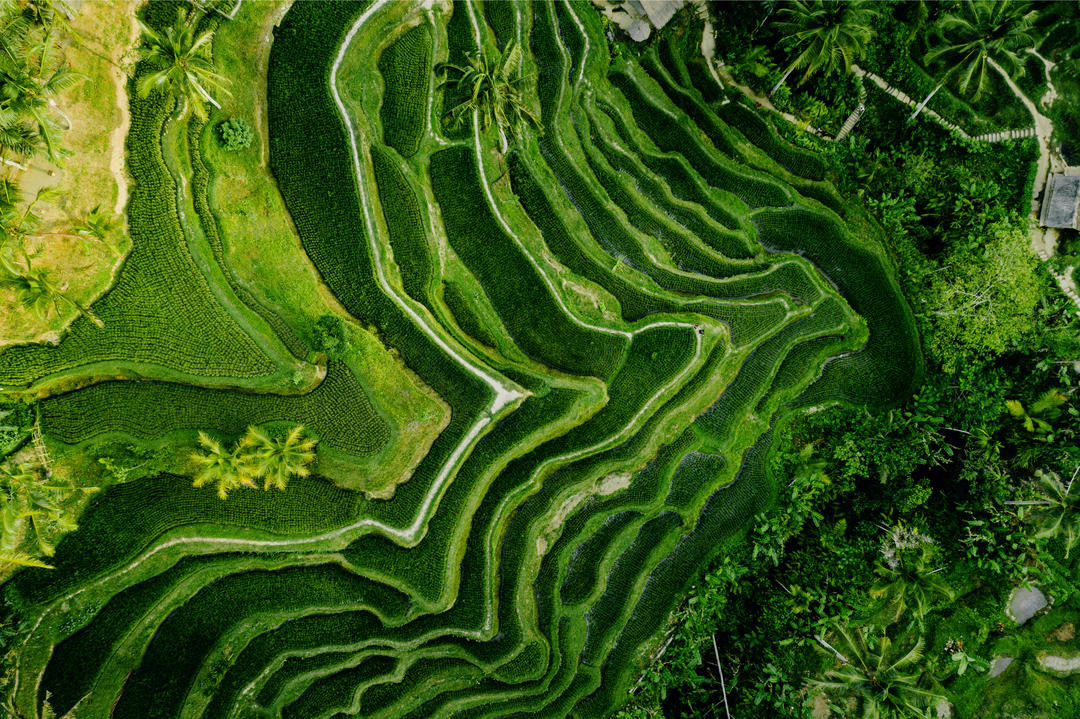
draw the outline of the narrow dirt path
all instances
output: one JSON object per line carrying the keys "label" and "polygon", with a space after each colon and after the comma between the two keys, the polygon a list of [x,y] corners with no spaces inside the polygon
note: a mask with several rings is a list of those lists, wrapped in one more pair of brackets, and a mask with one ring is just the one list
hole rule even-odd
{"label": "narrow dirt path", "polygon": [[[114,212],[122,217],[127,204],[129,193],[129,183],[126,168],[125,142],[130,126],[130,115],[128,103],[127,88],[128,77],[122,66],[118,64],[113,67],[112,77],[117,105],[120,113],[120,122],[109,135],[110,159],[109,168],[117,186],[117,196],[114,206]],[[136,2],[130,2],[128,47],[134,47],[140,34],[135,14]],[[116,59],[120,59],[119,54]]]}
{"label": "narrow dirt path", "polygon": [[254,111],[257,133],[260,139],[260,166],[266,168],[269,158],[269,139],[268,118],[266,113],[269,56],[273,41],[273,31],[291,7],[295,0],[281,0],[275,7],[275,11],[267,15],[265,24],[259,33],[257,67],[256,76],[260,85],[255,95]]}
{"label": "narrow dirt path", "polygon": [[[1040,152],[1033,191],[1030,216],[1032,248],[1041,260],[1047,260],[1056,253],[1058,231],[1053,228],[1043,228],[1039,226],[1040,198],[1051,173],[1063,171],[1066,165],[1063,158],[1052,147],[1053,122],[1049,117],[1041,113],[1032,100],[1025,95],[1008,74],[996,61],[990,58],[989,63],[1002,77],[1010,89],[1028,110],[1034,121]],[[1047,271],[1055,280],[1061,290],[1080,311],[1080,298],[1073,277],[1047,266]],[[1058,94],[1049,79],[1053,64],[1035,53],[1047,67],[1048,91],[1041,101],[1048,112]]]}

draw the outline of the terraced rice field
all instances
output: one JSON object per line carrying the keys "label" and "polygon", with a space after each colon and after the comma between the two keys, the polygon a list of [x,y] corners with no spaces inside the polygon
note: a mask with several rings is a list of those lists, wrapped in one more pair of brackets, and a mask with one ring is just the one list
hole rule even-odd
{"label": "terraced rice field", "polygon": [[[691,41],[669,38],[640,62],[613,53],[592,6],[571,2],[372,2],[295,3],[274,33],[268,77],[269,162],[306,254],[358,332],[371,327],[404,365],[401,394],[434,392],[447,409],[416,438],[356,352],[331,361],[309,349],[311,338],[241,286],[230,269],[198,154],[198,140],[163,99],[133,100],[129,161],[136,188],[128,213],[135,247],[114,289],[95,305],[105,331],[80,318],[59,346],[16,348],[0,354],[0,386],[41,398],[42,428],[51,442],[75,445],[107,435],[159,442],[201,428],[234,438],[252,423],[302,421],[320,440],[319,477],[293,481],[285,493],[237,492],[224,502],[175,475],[118,486],[99,495],[57,551],[54,570],[23,570],[7,586],[31,630],[18,652],[14,704],[25,716],[36,716],[47,696],[59,715],[78,705],[78,716],[127,718],[603,716],[619,704],[698,568],[733,542],[773,497],[767,459],[772,428],[794,412],[838,402],[887,405],[906,396],[922,369],[912,322],[874,228],[824,181],[821,159],[785,143],[751,110],[724,105]],[[477,122],[451,133],[439,122],[447,102],[433,66],[512,39],[525,48],[526,96],[542,121],[503,155]],[[400,451],[403,442],[421,448],[388,500],[357,491],[349,466]]]}

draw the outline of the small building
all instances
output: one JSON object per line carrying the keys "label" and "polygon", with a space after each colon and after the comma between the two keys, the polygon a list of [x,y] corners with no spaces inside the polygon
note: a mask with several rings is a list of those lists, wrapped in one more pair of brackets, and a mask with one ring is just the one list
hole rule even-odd
{"label": "small building", "polygon": [[603,13],[636,42],[645,41],[650,35],[653,28],[660,29],[686,4],[686,0],[626,0],[620,3],[615,0],[593,0]]}
{"label": "small building", "polygon": [[1045,189],[1040,219],[1040,225],[1044,227],[1078,229],[1078,219],[1080,219],[1080,176],[1075,176],[1060,174],[1050,175]]}

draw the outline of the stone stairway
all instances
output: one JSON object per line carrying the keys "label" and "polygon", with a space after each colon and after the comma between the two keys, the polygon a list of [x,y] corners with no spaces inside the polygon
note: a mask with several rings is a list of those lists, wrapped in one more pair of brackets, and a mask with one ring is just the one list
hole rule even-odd
{"label": "stone stairway", "polygon": [[1036,130],[1033,126],[1027,128],[1008,130],[985,134],[972,137],[973,140],[991,142],[996,142],[1011,139],[1019,139],[1036,136]]}
{"label": "stone stairway", "polygon": [[41,428],[40,418],[35,423],[32,435],[32,443],[39,463],[45,470],[47,475],[51,473],[51,458],[45,445]]}
{"label": "stone stairway", "polygon": [[855,110],[851,113],[842,126],[835,138],[836,141],[843,140],[851,131],[866,110],[865,102],[866,98],[865,88],[860,83],[859,88],[859,103]]}

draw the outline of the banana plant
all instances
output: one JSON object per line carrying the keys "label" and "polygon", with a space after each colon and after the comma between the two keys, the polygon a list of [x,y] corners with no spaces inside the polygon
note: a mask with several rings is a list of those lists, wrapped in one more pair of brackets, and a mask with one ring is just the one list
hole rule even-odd
{"label": "banana plant", "polygon": [[[524,54],[520,45],[510,39],[501,52],[490,53],[485,51],[468,55],[466,66],[443,62],[438,70],[448,75],[439,87],[452,86],[455,90],[465,95],[465,99],[450,109],[443,119],[444,124],[459,128],[477,112],[484,131],[494,124],[499,134],[501,152],[505,155],[509,146],[509,136],[519,134],[522,127],[530,123],[539,128],[540,120],[526,102],[520,86],[527,77],[521,75]],[[458,76],[450,80],[450,72]]]}
{"label": "banana plant", "polygon": [[1057,419],[1061,413],[1060,407],[1067,402],[1068,397],[1057,389],[1050,389],[1043,393],[1029,408],[1025,408],[1021,402],[1014,399],[1006,400],[1005,404],[1010,414],[1022,423],[1025,430],[1031,433],[1049,434],[1053,432],[1052,421]]}

